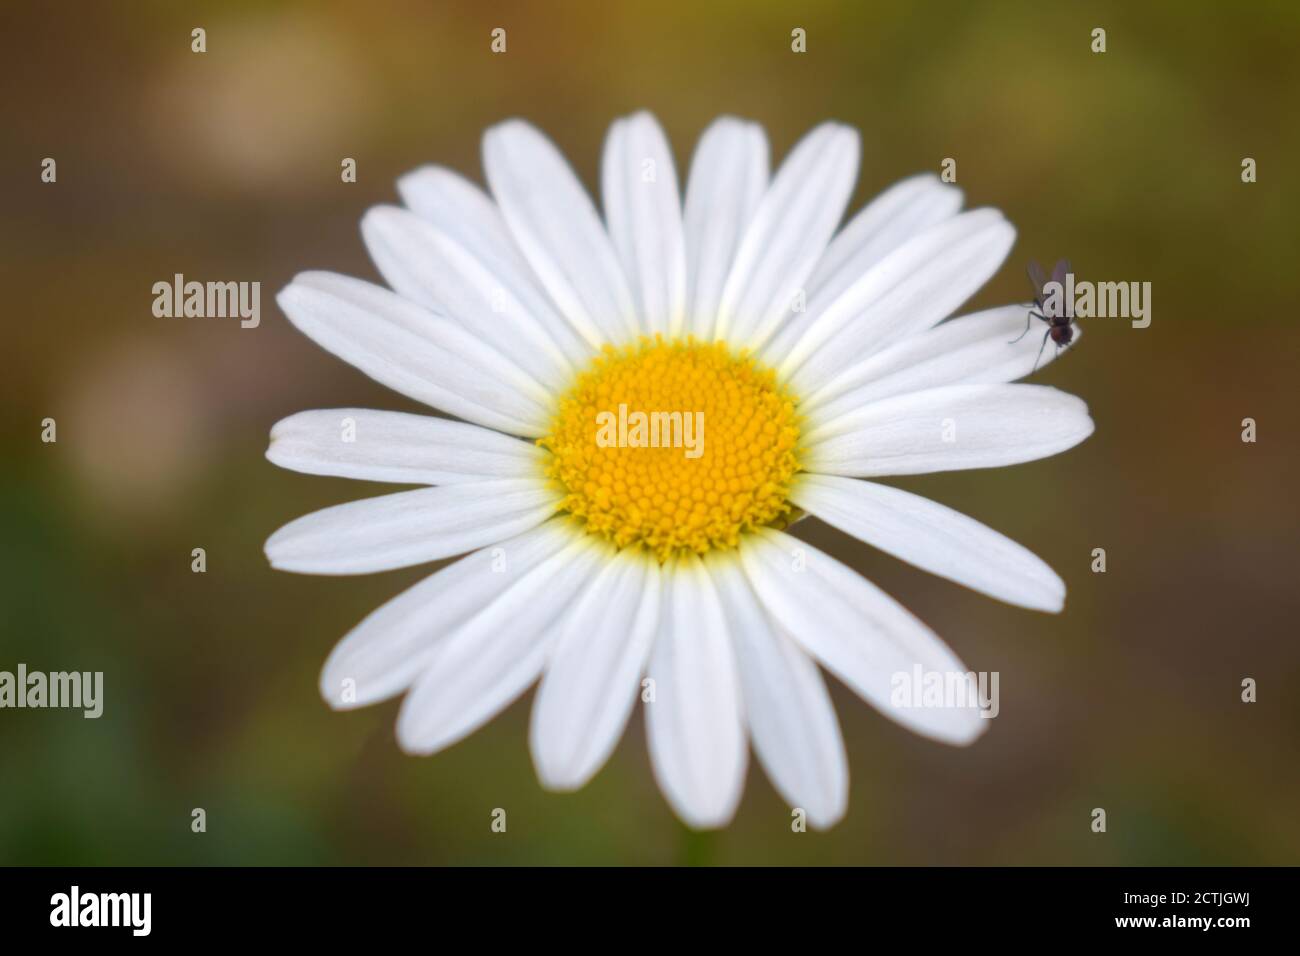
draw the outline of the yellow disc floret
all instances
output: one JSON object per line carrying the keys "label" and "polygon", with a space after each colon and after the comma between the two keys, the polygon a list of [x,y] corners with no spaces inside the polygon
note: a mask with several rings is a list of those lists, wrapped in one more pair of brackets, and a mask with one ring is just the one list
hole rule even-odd
{"label": "yellow disc floret", "polygon": [[549,433],[538,442],[552,453],[547,476],[561,485],[565,495],[562,508],[585,522],[588,531],[604,536],[619,547],[646,547],[662,561],[681,549],[697,552],[736,546],[742,531],[784,522],[791,509],[787,499],[790,481],[799,469],[797,455],[799,436],[795,400],[775,379],[773,371],[747,355],[736,355],[724,344],[654,338],[620,348],[607,345],[560,399]]}

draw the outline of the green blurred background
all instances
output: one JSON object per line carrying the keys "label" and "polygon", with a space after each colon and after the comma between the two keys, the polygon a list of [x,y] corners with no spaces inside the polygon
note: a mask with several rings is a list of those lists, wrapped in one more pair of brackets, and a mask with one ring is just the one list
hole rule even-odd
{"label": "green blurred background", "polygon": [[[1,24],[4,331],[0,669],[104,670],[106,713],[98,722],[69,711],[0,711],[0,863],[392,863],[1275,864],[1300,862],[1300,650],[1297,646],[1297,331],[1295,307],[1300,7],[1294,4],[781,4],[747,3],[5,3]],[[721,833],[694,836],[676,821],[652,781],[639,715],[606,769],[576,796],[542,792],[527,756],[528,697],[468,740],[431,759],[402,756],[393,735],[398,703],[334,714],[319,700],[315,679],[326,654],[348,627],[429,569],[337,580],[272,572],[260,551],[267,534],[300,513],[384,489],[277,470],[262,458],[270,424],[295,410],[352,405],[417,410],[296,334],[272,301],[295,271],[325,268],[376,279],[356,226],[368,205],[395,201],[394,178],[421,163],[440,162],[480,180],[479,137],[489,124],[519,114],[549,131],[591,187],[610,120],[643,107],[660,116],[683,171],[700,130],[723,111],[762,121],[778,158],[814,123],[834,117],[862,130],[865,153],[854,208],[891,182],[954,157],[969,204],[999,206],[1020,229],[1013,255],[971,308],[1025,299],[1024,262],[1069,255],[1083,277],[1153,282],[1153,325],[1098,319],[1078,350],[1037,377],[1088,399],[1097,434],[1069,454],[1016,468],[899,481],[995,526],[1045,557],[1069,583],[1068,609],[1058,617],[1017,610],[921,573],[811,521],[799,532],[866,573],[944,635],[971,668],[1001,672],[1001,714],[979,744],[961,751],[913,737],[834,685],[852,770],[850,814],[829,834],[792,834],[789,813],[754,763],[736,823]],[[194,279],[262,281],[263,324],[153,318],[151,285],[179,271]],[[489,32],[507,28],[508,54],[489,53]],[[340,183],[342,157],[358,159],[359,182]],[[45,156],[58,159],[57,185],[38,181]],[[1089,573],[1094,547],[1108,550],[1108,574]],[[190,53],[190,29],[206,28],[208,53]],[[1091,808],[1107,809],[1108,833],[1090,832]],[[58,444],[39,441],[44,417],[58,420]],[[207,549],[208,573],[190,573],[193,547]],[[1258,703],[1240,702],[1242,678],[1258,680]],[[508,810],[508,833],[490,832],[492,808]],[[1245,156],[1258,160],[1259,183],[1240,182]],[[1106,54],[1089,51],[1093,27],[1108,30]],[[1245,416],[1258,419],[1258,443],[1239,440]],[[790,52],[792,28],[807,30],[808,53]],[[208,811],[207,833],[190,832],[193,807]]]}

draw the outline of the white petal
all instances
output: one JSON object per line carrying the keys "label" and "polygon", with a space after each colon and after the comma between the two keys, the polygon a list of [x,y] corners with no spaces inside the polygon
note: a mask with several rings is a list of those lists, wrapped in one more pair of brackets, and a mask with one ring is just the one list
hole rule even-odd
{"label": "white petal", "polygon": [[845,813],[848,794],[848,770],[844,744],[826,685],[814,662],[789,638],[782,633],[763,609],[733,553],[705,561],[723,604],[735,646],[748,722],[756,754],[776,789],[791,806],[803,808],[815,829],[832,827]]}
{"label": "white petal", "polygon": [[425,165],[401,177],[397,184],[398,192],[407,207],[485,262],[503,260],[509,263],[513,277],[526,278],[540,296],[544,294],[529,271],[495,203],[475,184],[451,170],[433,165]]}
{"label": "white petal", "polygon": [[967,669],[932,631],[863,577],[806,543],[770,528],[746,536],[740,549],[745,571],[764,606],[789,634],[820,662],[880,712],[918,734],[948,743],[968,744],[986,728],[974,701],[962,701],[963,706],[896,706],[890,692],[900,675],[910,676],[918,666],[923,674],[964,675]]}
{"label": "white petal", "polygon": [[809,303],[809,312],[815,314],[807,329],[780,363],[780,375],[789,378],[797,393],[810,394],[840,370],[885,345],[928,329],[950,314],[994,274],[1014,243],[1015,229],[994,209],[980,209],[958,215],[927,230],[893,251],[830,303]]}
{"label": "white petal", "polygon": [[686,281],[686,263],[680,194],[671,151],[662,129],[651,114],[643,112],[615,121],[606,137],[602,167],[602,189],[609,232],[629,282],[644,332],[678,336],[683,328]]}
{"label": "white petal", "polygon": [[[1029,306],[1015,305],[996,308],[951,320],[885,348],[841,372],[814,394],[801,397],[800,413],[829,421],[870,403],[906,393],[955,384],[997,384],[1015,381],[1054,361],[1058,350],[1048,342],[1045,349],[1041,332],[1031,327],[1025,335]],[[1076,344],[1083,331],[1076,326],[1073,334]]]}
{"label": "white petal", "polygon": [[427,416],[396,412],[346,408],[303,411],[274,424],[266,457],[276,465],[299,472],[385,482],[446,485],[477,482],[499,478],[526,478],[542,476],[548,454],[533,444],[474,425]]}
{"label": "white petal", "polygon": [[504,590],[498,598],[436,644],[426,668],[403,703],[396,728],[401,748],[411,753],[430,754],[455,743],[492,718],[526,690],[540,674],[559,623],[574,595],[589,581],[599,552],[594,537],[577,535],[563,552],[540,564]]}
{"label": "white petal", "polygon": [[838,124],[824,123],[800,140],[777,172],[742,239],[720,300],[716,336],[740,347],[763,341],[784,317],[797,292],[803,288],[841,218],[856,178],[860,150],[857,131]]}
{"label": "white petal", "polygon": [[817,317],[824,306],[833,302],[887,255],[936,224],[957,215],[962,202],[962,192],[957,187],[944,184],[933,174],[923,174],[898,182],[867,204],[831,241],[808,282],[807,302],[811,308],[790,314],[770,341],[761,348],[768,364],[779,365]]}
{"label": "white petal", "polygon": [[806,435],[805,471],[863,477],[915,474],[1003,466],[1049,457],[1080,443],[1092,433],[1094,427],[1083,400],[1045,385],[1008,384],[1004,385],[955,385],[906,394],[887,399],[814,426]]}
{"label": "white petal", "polygon": [[560,152],[540,131],[519,119],[493,126],[485,135],[483,147],[486,177],[520,251],[558,306],[591,345],[619,344],[636,336],[638,329],[634,306],[622,267],[592,202]]}
{"label": "white petal", "polygon": [[557,311],[532,269],[522,256],[498,207],[478,186],[451,170],[429,164],[403,176],[398,182],[398,190],[405,204],[419,216],[432,224],[482,262],[522,306],[525,314],[545,325],[549,334],[574,364],[582,364],[590,355],[590,345],[581,339],[573,325]]}
{"label": "white petal", "polygon": [[338,643],[324,665],[319,688],[325,701],[336,710],[364,707],[405,691],[427,667],[439,641],[465,624],[536,567],[552,558],[573,540],[574,531],[567,521],[555,520],[475,552],[429,576],[372,612]]}
{"label": "white petal", "polygon": [[392,206],[371,208],[362,219],[362,233],[370,254],[389,285],[405,298],[452,318],[468,332],[480,338],[549,389],[559,388],[571,377],[573,365],[570,356],[588,353],[590,348],[579,342],[571,327],[539,296],[528,298],[527,286],[518,293],[496,268],[502,261],[483,260],[449,235],[409,211]]}
{"label": "white petal", "polygon": [[413,170],[398,180],[398,193],[408,208],[423,220],[430,222],[483,260],[512,259],[517,265],[526,266],[493,200],[472,182],[445,166],[426,165]]}
{"label": "white petal", "polygon": [[685,202],[684,222],[687,257],[689,332],[704,340],[711,339],[723,289],[739,245],[768,185],[768,143],[761,126],[730,117],[716,119],[701,136],[691,163]]}
{"label": "white petal", "polygon": [[569,791],[583,786],[604,763],[618,742],[637,698],[639,683],[657,626],[661,598],[659,564],[650,557],[625,549],[616,553],[606,545],[603,568],[565,616],[533,706],[530,741],[535,766],[545,787]]}
{"label": "white petal", "polygon": [[282,570],[316,574],[360,574],[411,566],[460,554],[509,538],[541,523],[556,511],[562,496],[539,479],[508,479],[477,483],[424,488],[349,502],[310,513],[282,527],[269,538],[264,548],[272,566]]}
{"label": "white petal", "polygon": [[664,567],[664,615],[651,655],[647,674],[655,683],[655,700],[646,704],[648,741],[657,783],[679,817],[690,826],[702,830],[724,826],[732,819],[742,791],[747,761],[747,751],[739,683],[734,653],[720,601],[698,556],[690,555]]}
{"label": "white petal", "polygon": [[911,564],[1008,603],[1058,613],[1064,605],[1065,585],[1058,575],[1038,557],[1015,542],[967,516],[922,497],[894,488],[856,479],[822,475],[805,475],[792,487],[790,501],[820,519]]}
{"label": "white petal", "polygon": [[891,186],[862,208],[834,238],[819,261],[808,283],[809,297],[830,293],[837,295],[888,254],[928,228],[957,214],[963,201],[962,191],[957,186],[945,184],[934,174],[926,173],[910,177]]}
{"label": "white petal", "polygon": [[379,286],[329,272],[301,273],[276,299],[295,326],[312,340],[377,381],[401,393],[476,424],[529,437],[539,437],[546,432],[552,398],[533,378],[450,320],[438,316]]}

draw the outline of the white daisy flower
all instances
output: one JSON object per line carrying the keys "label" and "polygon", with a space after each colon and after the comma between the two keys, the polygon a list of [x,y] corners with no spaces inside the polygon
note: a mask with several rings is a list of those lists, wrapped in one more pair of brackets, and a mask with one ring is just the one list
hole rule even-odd
{"label": "white daisy flower", "polygon": [[[830,827],[846,812],[846,751],[819,664],[891,719],[930,739],[967,745],[986,728],[976,707],[900,707],[890,700],[896,673],[965,673],[966,667],[924,623],[845,565],[781,529],[806,512],[914,565],[1011,604],[1055,613],[1063,607],[1065,584],[1040,558],[990,528],[930,500],[864,479],[1008,465],[1053,455],[1079,443],[1094,430],[1083,400],[1045,386],[1009,383],[1031,373],[1040,342],[1022,332],[1027,308],[1018,304],[942,321],[994,274],[1012,246],[1015,229],[993,208],[961,212],[962,192],[925,174],[890,187],[836,232],[856,178],[860,144],[855,130],[829,122],[806,134],[771,178],[763,129],[729,116],[713,122],[698,143],[682,203],[669,143],[654,118],[641,112],[611,126],[602,163],[603,220],[559,150],[532,125],[513,119],[487,131],[482,152],[491,196],[447,168],[423,167],[398,182],[406,208],[378,207],[363,217],[363,240],[393,291],[332,273],[302,273],[277,298],[290,320],[314,341],[384,385],[463,421],[357,408],[301,412],[273,426],[268,459],[299,472],[428,486],[330,507],[287,524],[265,544],[273,567],[312,574],[364,574],[465,555],[380,607],[343,638],[322,669],[321,693],[333,708],[361,707],[404,693],[396,734],[405,751],[429,755],[467,736],[540,680],[531,715],[530,749],[542,784],[561,791],[582,787],[610,756],[638,699],[643,699],[654,775],[675,812],[693,828],[725,826],[743,790],[749,742],[778,792],[816,827]],[[597,417],[620,407],[649,412],[703,412],[702,454],[597,442]]]}

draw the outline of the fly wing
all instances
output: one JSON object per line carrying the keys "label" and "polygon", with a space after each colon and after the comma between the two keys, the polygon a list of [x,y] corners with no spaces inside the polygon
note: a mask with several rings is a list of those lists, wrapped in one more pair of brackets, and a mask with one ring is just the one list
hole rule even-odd
{"label": "fly wing", "polygon": [[[1071,271],[1071,266],[1068,259],[1059,259],[1053,270],[1052,277],[1052,281],[1058,283],[1064,291],[1066,277]],[[1073,302],[1063,301],[1061,310],[1064,316],[1073,319]]]}
{"label": "fly wing", "polygon": [[1027,269],[1027,273],[1035,294],[1035,298],[1041,298],[1047,280],[1042,265],[1036,260],[1031,260],[1028,265]]}
{"label": "fly wing", "polygon": [[1064,286],[1066,275],[1071,271],[1070,262],[1066,259],[1061,259],[1056,264],[1052,273],[1052,281],[1060,283]]}

